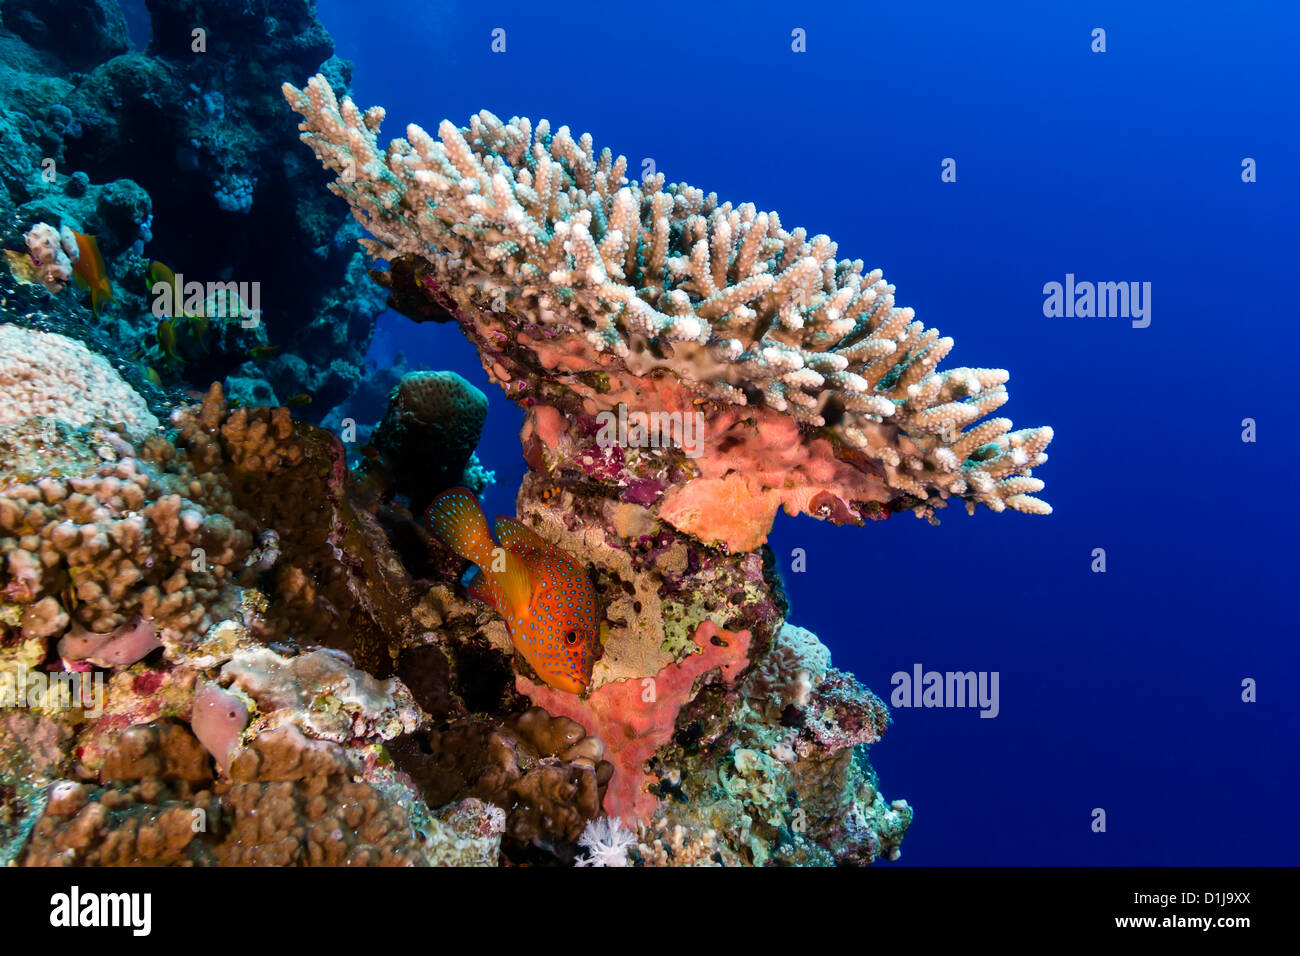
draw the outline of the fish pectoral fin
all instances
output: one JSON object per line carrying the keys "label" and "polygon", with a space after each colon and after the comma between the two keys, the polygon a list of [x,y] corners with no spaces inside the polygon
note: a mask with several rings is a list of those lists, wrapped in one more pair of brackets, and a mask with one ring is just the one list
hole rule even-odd
{"label": "fish pectoral fin", "polygon": [[476,566],[469,581],[468,588],[469,594],[476,599],[488,604],[499,611],[497,595],[497,591],[486,576]]}
{"label": "fish pectoral fin", "polygon": [[508,550],[506,550],[505,570],[498,572],[493,572],[493,576],[506,605],[514,618],[521,618],[525,616],[532,601],[536,586],[536,578],[525,562]]}

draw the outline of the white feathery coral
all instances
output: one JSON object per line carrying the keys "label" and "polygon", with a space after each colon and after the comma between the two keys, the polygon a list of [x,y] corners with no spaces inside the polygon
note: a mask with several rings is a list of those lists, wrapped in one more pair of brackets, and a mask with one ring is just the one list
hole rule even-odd
{"label": "white feathery coral", "polygon": [[624,826],[621,820],[604,816],[588,822],[578,840],[579,845],[588,852],[588,856],[576,858],[575,865],[580,866],[623,867],[628,866],[627,855],[628,850],[637,844],[636,836]]}

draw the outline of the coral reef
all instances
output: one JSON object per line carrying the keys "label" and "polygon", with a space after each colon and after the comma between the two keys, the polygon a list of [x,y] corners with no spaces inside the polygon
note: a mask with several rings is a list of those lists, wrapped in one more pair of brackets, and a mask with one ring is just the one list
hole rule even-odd
{"label": "coral reef", "polygon": [[[348,75],[306,1],[148,0],[154,35],[148,52],[133,52],[99,0],[2,1],[0,99],[27,120],[0,121],[0,205],[14,216],[0,288],[0,385],[0,680],[27,698],[0,720],[0,862],[28,865],[863,865],[897,858],[913,811],[885,798],[867,757],[890,723],[885,705],[833,662],[818,637],[794,624],[766,537],[777,510],[855,525],[908,510],[928,519],[949,500],[1044,514],[1033,475],[1052,433],[985,417],[1006,400],[1003,370],[937,368],[953,343],[913,320],[878,273],[837,257],[834,243],[660,176],[629,184],[624,161],[566,130],[479,114],[464,131],[444,122],[437,141],[414,126],[384,154],[376,144],[382,114],[336,98]],[[488,399],[459,375],[396,364],[354,395],[380,292],[417,321],[457,321],[493,379],[525,413],[517,521],[567,558],[601,618],[591,682],[572,694],[540,682],[516,654],[505,619],[466,588],[467,562],[422,526],[423,506],[451,484],[477,490],[492,478],[475,456]],[[294,281],[268,285],[262,324],[147,313],[140,287],[167,271],[143,258],[144,243],[163,239],[216,275],[271,261]],[[317,154],[388,267],[372,286],[348,241],[360,233],[300,148],[268,161],[292,132],[269,81],[322,68],[328,76],[283,91]],[[98,230],[120,301],[92,317],[65,287],[77,261],[72,231]],[[151,122],[184,188],[161,189],[159,167],[125,148]],[[177,225],[183,213],[238,227],[248,239],[237,251]],[[53,8],[109,27],[98,40],[56,36]],[[204,22],[214,57],[186,56],[192,23]],[[38,182],[36,149],[57,158],[54,182]],[[166,376],[139,369],[141,345]]]}
{"label": "coral reef", "polygon": [[[1006,400],[1003,370],[935,368],[953,345],[894,305],[892,288],[857,262],[837,261],[831,240],[783,230],[777,215],[725,204],[686,185],[627,184],[624,159],[594,152],[590,138],[480,112],[465,131],[444,121],[436,141],[414,125],[384,153],[377,145],[383,109],[362,112],[318,76],[303,90],[284,86],[306,142],[337,178],[331,186],[375,238],[362,244],[390,267],[374,275],[390,292],[390,306],[419,321],[458,321],[491,377],[527,415],[521,439],[529,468],[516,502],[520,520],[540,536],[588,565],[609,630],[587,694],[575,697],[516,675],[516,689],[552,715],[564,715],[601,740],[613,773],[601,804],[606,815],[640,827],[635,849],[610,821],[586,825],[582,863],[619,858],[646,865],[857,864],[894,856],[912,817],[904,802],[885,803],[865,756],[889,722],[884,705],[849,677],[831,668],[829,654],[814,635],[785,623],[788,609],[765,542],[776,509],[859,525],[907,509],[929,519],[949,499],[1045,514],[1047,506],[1026,494],[1042,486],[1027,471],[1043,461],[1050,428],[1012,432],[1006,419],[976,423]],[[508,652],[501,629],[480,626],[496,647]]]}
{"label": "coral reef", "polygon": [[578,843],[588,854],[575,860],[576,866],[627,867],[627,850],[636,843],[634,834],[624,828],[620,820],[608,817],[601,817],[588,823],[579,838]]}
{"label": "coral reef", "polygon": [[402,784],[377,774],[372,781],[351,779],[356,770],[338,745],[309,740],[289,726],[258,736],[233,764],[230,780],[215,780],[207,753],[182,724],[162,721],[124,731],[102,766],[96,781],[59,780],[49,785],[44,811],[36,822],[22,863],[29,866],[156,865],[481,865],[493,863],[501,824],[489,807],[469,802],[451,808],[445,818],[432,817]]}
{"label": "coral reef", "polygon": [[[228,489],[218,476],[200,474],[164,440],[151,436],[137,449],[119,432],[82,428],[73,434],[90,466],[84,470],[7,485],[0,495],[0,549],[6,563],[4,597],[22,610],[24,634],[54,640],[70,627],[91,631],[91,637],[74,630],[74,639],[84,645],[114,641],[111,633],[139,617],[149,620],[151,629],[174,631],[180,637],[199,635],[234,597],[231,586],[251,545],[250,520],[232,504]],[[66,656],[84,660],[80,649]]]}
{"label": "coral reef", "polygon": [[[61,290],[67,283],[57,247],[31,226],[66,235],[68,229],[97,236],[117,302],[97,317],[81,313],[62,332],[83,340],[103,336],[123,356],[139,352],[154,374],[183,390],[227,378],[252,380],[266,396],[312,396],[306,415],[318,418],[356,389],[383,292],[367,279],[363,256],[350,243],[360,233],[343,206],[323,192],[324,176],[306,157],[297,157],[288,111],[277,91],[279,78],[323,70],[344,86],[352,66],[332,55],[333,43],[305,0],[244,4],[215,0],[148,0],[152,39],[147,50],[132,50],[121,10],[114,0],[3,0],[0,13],[0,215],[8,224],[3,237],[8,261],[22,281],[37,281],[69,303],[82,293]],[[189,282],[202,282],[207,323],[181,323],[174,349],[165,345],[150,305],[151,263],[155,257],[171,264]],[[228,289],[261,313],[256,327],[246,328],[247,314],[213,311],[212,288]],[[195,24],[202,24],[204,50],[193,50]],[[11,321],[32,322],[10,301]],[[252,359],[250,352],[277,345],[274,355]]]}
{"label": "coral reef", "polygon": [[[911,812],[880,797],[863,748],[878,741],[888,719],[880,702],[833,667],[816,637],[784,623],[785,605],[768,555],[711,550],[660,522],[642,505],[609,495],[600,477],[529,475],[520,493],[520,514],[527,525],[587,563],[610,629],[589,697],[566,695],[516,674],[503,621],[459,590],[462,562],[373,495],[366,475],[349,473],[338,440],[278,409],[230,408],[215,385],[200,404],[173,413],[166,428],[133,443],[123,428],[29,416],[6,426],[14,473],[0,498],[5,594],[4,668],[103,676],[98,707],[37,708],[23,727],[0,761],[0,793],[11,802],[5,852],[27,864],[587,863],[661,865],[869,862],[895,854]],[[58,434],[66,475],[39,474],[42,458],[28,434]],[[441,411],[455,429],[455,403]]]}
{"label": "coral reef", "polygon": [[83,71],[127,51],[129,45],[125,18],[119,5],[105,0],[76,0],[55,5],[45,0],[4,0],[0,5],[0,17],[5,27],[36,48],[47,50],[73,70]]}
{"label": "coral reef", "polygon": [[428,732],[395,743],[392,749],[397,765],[410,774],[427,801],[436,805],[473,796],[505,810],[505,835],[516,844],[537,846],[561,853],[581,836],[586,825],[598,816],[604,791],[615,768],[603,759],[604,745],[599,739],[587,735],[580,724],[561,716],[553,717],[541,708],[532,708],[504,721],[463,720],[451,723],[445,730]]}
{"label": "coral reef", "polygon": [[609,815],[630,820],[650,816],[657,805],[657,799],[646,791],[646,784],[655,782],[642,769],[646,760],[670,740],[679,710],[695,696],[697,678],[716,668],[729,683],[746,666],[750,634],[743,631],[735,635],[719,629],[710,621],[703,622],[694,637],[699,652],[649,678],[606,683],[584,699],[532,682],[521,675],[516,679],[520,691],[549,712],[569,716],[608,743],[616,770],[616,784],[603,803]]}
{"label": "coral reef", "polygon": [[58,230],[46,223],[38,222],[23,236],[28,252],[27,258],[11,250],[5,250],[11,271],[24,284],[40,283],[50,294],[58,294],[72,278],[74,266],[79,259],[80,252],[72,231],[66,228]]}

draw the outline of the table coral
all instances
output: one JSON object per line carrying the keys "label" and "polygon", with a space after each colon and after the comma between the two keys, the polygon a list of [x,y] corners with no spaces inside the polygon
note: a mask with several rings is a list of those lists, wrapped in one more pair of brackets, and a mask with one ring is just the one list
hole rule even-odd
{"label": "table coral", "polygon": [[[1029,471],[1045,461],[1050,428],[1011,430],[1010,420],[986,417],[1007,401],[1005,370],[976,368],[937,369],[954,342],[915,320],[911,309],[895,307],[894,288],[858,260],[836,259],[837,246],[828,236],[784,229],[779,216],[656,176],[629,183],[626,158],[595,150],[591,137],[516,117],[505,123],[486,110],[473,116],[467,129],[443,120],[436,139],[414,124],[382,151],[377,138],[385,111],[338,100],[324,77],[315,76],[302,91],[286,83],[283,94],[302,119],[302,138],[337,178],[331,186],[374,237],[362,243],[375,259],[420,259],[389,278],[396,304],[419,296],[412,282],[459,320],[484,354],[484,366],[512,397],[528,379],[586,383],[589,404],[612,410],[624,391],[642,399],[630,407],[677,414],[695,396],[715,405],[768,409],[798,422],[805,455],[820,440],[862,475],[847,487],[831,487],[844,506],[821,517],[860,517],[865,502],[903,502],[926,515],[948,498],[1043,515],[1051,509],[1031,494],[1043,486]],[[679,384],[686,392],[656,407],[648,402],[654,379]],[[490,347],[510,340],[514,361],[497,361]],[[816,514],[826,503],[769,499]]]}
{"label": "table coral", "polygon": [[[944,451],[980,439],[958,469],[974,485],[1003,466],[1037,464],[1049,433],[966,428],[970,407],[998,404],[1003,373],[934,371],[946,343],[911,325],[878,277],[834,260],[831,245],[678,185],[624,185],[618,164],[562,131],[525,144],[485,113],[468,133],[446,132],[439,175],[478,194],[449,194],[401,148],[339,186],[360,191],[383,179],[396,202],[438,196],[383,279],[399,308],[425,320],[459,319],[494,379],[526,410],[518,519],[588,567],[610,630],[589,698],[560,695],[514,671],[501,618],[463,596],[463,564],[430,541],[403,503],[432,494],[453,473],[467,473],[482,421],[483,395],[440,372],[405,377],[372,440],[405,474],[381,492],[351,472],[342,442],[278,409],[230,407],[219,386],[160,428],[108,429],[28,417],[0,427],[0,542],[4,555],[6,658],[30,667],[110,668],[104,714],[37,715],[54,757],[10,752],[25,789],[0,780],[29,833],[2,834],[24,863],[448,864],[573,862],[585,848],[634,865],[865,863],[895,855],[911,810],[881,796],[865,754],[889,721],[883,704],[831,663],[816,637],[793,627],[765,535],[776,509],[854,523],[907,508],[926,515],[947,496],[1032,510],[1032,477],[993,493],[959,487]],[[628,406],[702,417],[696,448],[609,443],[599,415]],[[380,117],[341,104],[336,117],[359,152]],[[593,827],[603,810],[640,824],[635,841],[627,831]],[[103,73],[126,79],[139,64],[122,63]],[[123,569],[147,557],[138,580]]]}

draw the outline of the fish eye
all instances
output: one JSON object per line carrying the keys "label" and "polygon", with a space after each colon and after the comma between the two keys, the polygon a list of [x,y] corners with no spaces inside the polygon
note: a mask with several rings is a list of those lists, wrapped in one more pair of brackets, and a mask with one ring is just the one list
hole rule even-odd
{"label": "fish eye", "polygon": [[565,640],[568,644],[572,645],[577,643],[578,637],[575,631],[569,630],[565,635]]}

